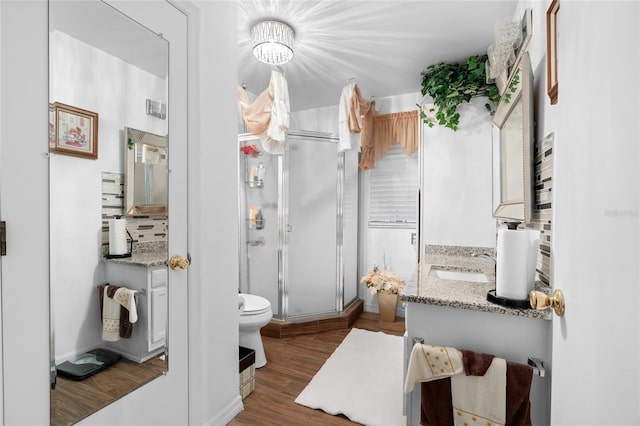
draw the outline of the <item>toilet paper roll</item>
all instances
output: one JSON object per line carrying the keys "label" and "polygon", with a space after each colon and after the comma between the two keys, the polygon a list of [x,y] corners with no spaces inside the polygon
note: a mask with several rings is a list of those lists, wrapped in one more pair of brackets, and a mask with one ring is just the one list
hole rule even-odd
{"label": "toilet paper roll", "polygon": [[127,253],[127,246],[126,219],[109,219],[109,255],[121,255]]}
{"label": "toilet paper roll", "polygon": [[529,275],[530,261],[531,257],[529,253],[530,243],[530,233],[524,230],[516,230],[500,229],[498,232],[496,251],[497,250],[496,293],[497,296],[517,300],[524,300],[528,298],[528,294],[533,288],[533,282],[529,283]]}

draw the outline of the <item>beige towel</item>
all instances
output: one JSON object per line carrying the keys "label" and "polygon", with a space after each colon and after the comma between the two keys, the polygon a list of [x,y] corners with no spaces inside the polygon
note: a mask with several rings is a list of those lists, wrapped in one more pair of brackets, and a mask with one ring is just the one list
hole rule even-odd
{"label": "beige towel", "polygon": [[102,319],[103,326],[102,335],[102,339],[106,341],[116,341],[120,340],[121,334],[121,323],[125,319],[121,318],[122,306],[128,311],[128,322],[132,324],[136,322],[138,318],[135,300],[135,291],[124,287],[118,288],[113,295],[113,298],[108,297],[108,291],[110,286],[104,285]]}
{"label": "beige towel", "polygon": [[482,376],[474,376],[462,374],[452,375],[451,380],[451,395],[454,414],[454,425],[459,426],[474,424],[481,420],[483,425],[504,426],[506,413],[506,360],[499,358],[494,358],[486,373]]}
{"label": "beige towel", "polygon": [[411,393],[416,382],[425,382],[447,377],[462,373],[464,370],[463,366],[462,353],[456,349],[452,348],[416,343],[413,348],[411,353],[406,375],[404,393]]}
{"label": "beige towel", "polygon": [[120,340],[119,330],[120,324],[120,313],[121,307],[119,303],[108,297],[107,293],[109,286],[104,286],[102,318],[103,327],[102,332],[102,340],[109,341],[116,341]]}
{"label": "beige towel", "polygon": [[465,375],[463,353],[457,349],[416,343],[413,348],[410,356],[405,383],[405,393],[411,393],[416,382],[428,382],[439,379],[450,378],[451,382],[451,399],[453,410],[453,425],[463,425],[476,424],[481,420],[483,425],[498,426],[504,426],[506,415],[506,363],[504,359],[494,357],[484,375],[480,376]]}

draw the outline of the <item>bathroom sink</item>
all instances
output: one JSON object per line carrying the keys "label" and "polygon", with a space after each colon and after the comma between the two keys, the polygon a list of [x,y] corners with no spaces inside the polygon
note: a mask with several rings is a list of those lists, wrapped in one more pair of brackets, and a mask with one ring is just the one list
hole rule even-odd
{"label": "bathroom sink", "polygon": [[487,283],[489,282],[485,274],[478,272],[458,271],[444,270],[432,269],[429,275],[435,278],[450,280],[465,281],[481,283]]}

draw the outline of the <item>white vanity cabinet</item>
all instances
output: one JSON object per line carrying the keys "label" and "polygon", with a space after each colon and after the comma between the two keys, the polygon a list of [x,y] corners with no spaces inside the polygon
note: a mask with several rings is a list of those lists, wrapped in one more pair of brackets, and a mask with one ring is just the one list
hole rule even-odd
{"label": "white vanity cabinet", "polygon": [[105,269],[106,282],[112,285],[123,286],[136,291],[138,321],[134,324],[131,338],[123,338],[115,342],[107,342],[107,347],[111,350],[120,354],[125,358],[138,362],[143,362],[163,352],[165,346],[167,315],[167,293],[168,275],[166,266],[160,265],[150,267],[112,262],[106,262]]}

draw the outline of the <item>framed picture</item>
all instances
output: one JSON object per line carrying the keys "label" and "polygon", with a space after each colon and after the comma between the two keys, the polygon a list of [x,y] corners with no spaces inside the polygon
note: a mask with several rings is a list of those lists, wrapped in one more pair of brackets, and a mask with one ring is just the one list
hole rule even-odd
{"label": "framed picture", "polygon": [[56,137],[55,130],[55,110],[53,106],[53,104],[49,104],[49,117],[48,136],[49,148],[50,150],[54,148],[55,146]]}
{"label": "framed picture", "polygon": [[97,159],[98,155],[98,115],[97,113],[56,102],[52,104],[53,114],[53,123],[50,123],[50,135],[52,130],[55,134],[53,144],[50,140],[50,151],[62,154],[93,159]]}
{"label": "framed picture", "polygon": [[560,5],[558,0],[553,0],[546,13],[547,37],[547,90],[551,105],[556,104],[558,99],[558,86],[557,63],[557,15]]}

